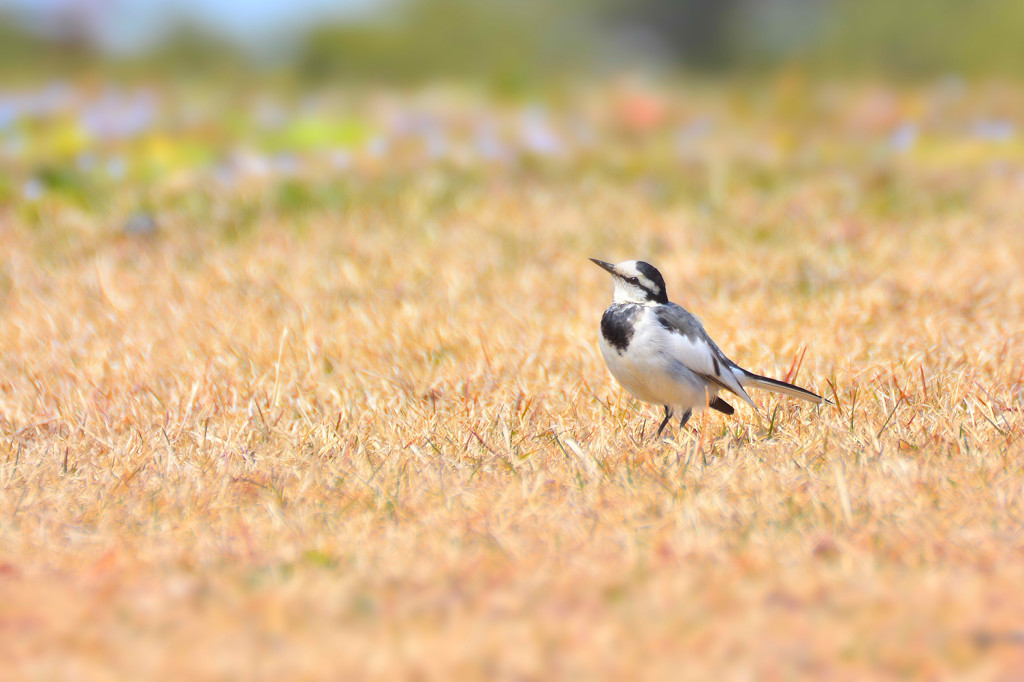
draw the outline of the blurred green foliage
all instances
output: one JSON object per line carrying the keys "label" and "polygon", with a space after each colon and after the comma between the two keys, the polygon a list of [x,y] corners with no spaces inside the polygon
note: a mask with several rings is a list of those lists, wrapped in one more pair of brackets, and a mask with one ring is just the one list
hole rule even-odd
{"label": "blurred green foliage", "polygon": [[415,0],[404,3],[372,23],[328,25],[311,33],[295,60],[300,74],[311,79],[348,78],[408,82],[439,76],[488,81],[499,88],[514,90],[533,82],[585,69],[597,59],[598,28],[590,11],[594,3],[583,0],[566,0],[555,3],[536,0],[481,2],[473,0]]}
{"label": "blurred green foliage", "polygon": [[148,52],[115,58],[96,53],[85,38],[64,37],[56,47],[19,29],[17,22],[0,20],[0,69],[7,80],[54,72],[66,74],[95,67],[123,75],[185,75],[252,74],[261,79],[280,72],[298,83],[336,80],[405,83],[441,78],[483,81],[501,90],[514,91],[571,75],[604,73],[645,65],[667,70],[744,74],[795,64],[817,74],[919,77],[945,75],[1020,77],[1024,72],[1024,3],[1002,0],[720,0],[403,0],[384,4],[366,16],[323,23],[301,37],[290,50],[263,60],[215,36],[210,29],[182,22],[169,39]]}
{"label": "blurred green foliage", "polygon": [[1013,0],[902,0],[898,2],[883,0],[844,0],[833,4],[833,11],[814,48],[808,55],[808,64],[827,72],[886,73],[906,77],[923,77],[953,73],[968,77],[996,76],[1019,77],[1024,74],[1024,3]]}

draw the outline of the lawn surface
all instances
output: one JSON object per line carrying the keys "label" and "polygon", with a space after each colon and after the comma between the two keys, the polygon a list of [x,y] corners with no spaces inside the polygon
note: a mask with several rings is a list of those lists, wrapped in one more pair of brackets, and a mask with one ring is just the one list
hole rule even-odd
{"label": "lawn surface", "polygon": [[[193,170],[94,186],[102,205],[50,184],[42,198],[10,190],[0,227],[0,680],[231,679],[1017,679],[1024,671],[1024,274],[1024,157],[1017,142],[972,138],[972,100],[950,115],[964,126],[929,126],[929,93],[904,101],[922,129],[909,132],[876,111],[881,94],[869,89],[830,109],[794,112],[779,103],[751,113],[718,92],[676,115],[698,121],[701,106],[723,117],[707,138],[663,158],[642,131],[622,131],[608,150],[648,149],[634,158],[603,156],[602,139],[573,159],[525,160],[514,167],[437,163],[393,172],[373,157],[343,170],[248,177],[221,184]],[[597,350],[597,326],[612,286],[587,257],[616,261],[642,256],[664,272],[671,298],[696,312],[727,355],[746,368],[808,386],[836,403],[820,408],[759,392],[731,418],[711,411],[656,441],[660,408],[639,404],[613,382]],[[122,233],[144,187],[156,234]],[[1006,111],[1024,112],[1014,92],[993,100]]]}

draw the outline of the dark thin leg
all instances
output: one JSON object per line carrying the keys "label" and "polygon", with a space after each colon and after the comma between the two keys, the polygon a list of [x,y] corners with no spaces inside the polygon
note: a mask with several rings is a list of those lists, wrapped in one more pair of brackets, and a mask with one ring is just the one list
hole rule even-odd
{"label": "dark thin leg", "polygon": [[670,420],[672,416],[672,411],[669,406],[665,405],[664,407],[665,413],[665,417],[658,430],[655,438],[660,437],[662,432]]}
{"label": "dark thin leg", "polygon": [[684,412],[682,416],[680,421],[679,428],[681,429],[685,426],[692,415],[692,409]]}

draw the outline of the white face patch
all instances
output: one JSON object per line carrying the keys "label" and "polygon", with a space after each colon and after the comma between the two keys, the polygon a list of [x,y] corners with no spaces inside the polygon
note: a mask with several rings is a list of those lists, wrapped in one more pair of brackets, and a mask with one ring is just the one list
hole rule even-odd
{"label": "white face patch", "polygon": [[644,303],[650,301],[653,295],[660,293],[660,288],[636,268],[636,261],[626,261],[615,266],[615,288],[613,298],[614,302]]}
{"label": "white face patch", "polygon": [[614,287],[613,302],[620,303],[624,302],[635,303],[643,303],[647,301],[648,296],[644,289],[638,285],[635,285],[623,279],[615,278]]}

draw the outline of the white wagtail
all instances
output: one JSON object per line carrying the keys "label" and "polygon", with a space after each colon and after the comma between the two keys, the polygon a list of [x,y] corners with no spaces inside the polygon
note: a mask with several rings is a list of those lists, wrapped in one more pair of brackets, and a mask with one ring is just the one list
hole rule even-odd
{"label": "white wagtail", "polygon": [[592,262],[611,273],[614,279],[613,301],[603,314],[600,326],[600,350],[611,373],[624,388],[639,400],[664,406],[665,416],[656,434],[660,436],[678,406],[682,411],[680,429],[686,424],[695,409],[712,408],[729,416],[735,409],[716,394],[724,388],[754,406],[744,387],[752,386],[818,403],[829,401],[814,393],[794,385],[755,374],[741,368],[726,357],[706,332],[700,320],[682,307],[668,300],[664,278],[656,268],[644,261],[626,261],[615,265],[592,258]]}

